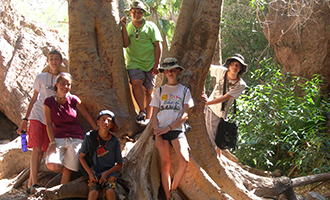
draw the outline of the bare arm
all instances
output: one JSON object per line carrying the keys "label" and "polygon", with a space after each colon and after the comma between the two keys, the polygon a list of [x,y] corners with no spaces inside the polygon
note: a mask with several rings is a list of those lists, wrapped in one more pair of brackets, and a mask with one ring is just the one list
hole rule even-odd
{"label": "bare arm", "polygon": [[88,174],[89,175],[89,179],[94,181],[97,182],[97,179],[96,178],[89,167],[85,159],[86,154],[80,153],[79,158],[79,160],[81,164],[85,170]]}
{"label": "bare arm", "polygon": [[122,26],[122,31],[123,47],[125,48],[129,46],[129,42],[128,35],[126,28],[126,17],[124,17],[126,16],[122,17],[120,21]]}
{"label": "bare arm", "polygon": [[233,97],[227,93],[226,94],[222,96],[217,98],[210,101],[208,99],[207,95],[203,93],[202,96],[202,100],[205,104],[206,105],[211,105],[224,102],[231,98]]}
{"label": "bare arm", "polygon": [[155,62],[153,68],[153,73],[154,75],[158,74],[158,67],[160,62],[161,54],[162,47],[160,42],[159,41],[155,41],[154,44],[155,48],[154,52],[155,50]]}
{"label": "bare arm", "polygon": [[[30,115],[32,108],[34,104],[37,100],[37,99],[39,92],[36,90],[35,89],[31,100],[30,101],[29,105],[28,106],[27,113],[26,111],[25,118],[27,118],[28,119]],[[16,131],[18,134],[21,134],[21,131],[24,130],[26,131],[27,129],[27,123],[29,123],[25,120],[23,120],[20,126]]]}
{"label": "bare arm", "polygon": [[78,97],[78,101],[77,108],[78,110],[89,123],[92,127],[94,130],[98,130],[98,126],[95,123],[91,116],[87,111],[79,98]]}
{"label": "bare arm", "polygon": [[46,105],[44,105],[44,113],[45,115],[46,125],[48,136],[50,141],[49,146],[46,153],[48,155],[52,152],[56,150],[56,145],[55,141],[53,128],[52,124],[51,113],[51,109]]}
{"label": "bare arm", "polygon": [[107,181],[107,177],[113,172],[117,171],[122,167],[123,163],[121,162],[122,163],[118,163],[113,166],[113,167],[106,171],[101,173],[100,185],[101,183],[102,185],[106,183]]}

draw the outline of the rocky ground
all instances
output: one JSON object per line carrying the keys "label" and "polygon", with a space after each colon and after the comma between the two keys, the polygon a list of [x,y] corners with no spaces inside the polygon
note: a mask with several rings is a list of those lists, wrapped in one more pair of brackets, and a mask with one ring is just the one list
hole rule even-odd
{"label": "rocky ground", "polygon": [[[6,174],[10,174],[6,166],[8,166],[8,159],[12,158],[13,159],[17,160],[16,158],[22,159],[22,157],[29,157],[30,152],[26,152],[22,153],[20,149],[20,136],[14,140],[10,142],[7,140],[0,140],[0,160],[1,178]],[[0,179],[0,200],[14,200],[33,199],[37,199],[30,196],[25,193],[25,183],[20,188],[16,189],[13,188],[13,185],[19,172],[15,173],[19,169],[15,169],[11,168],[9,171],[14,172],[8,177]],[[328,200],[330,200],[330,181],[323,183],[318,183],[296,188],[295,189],[296,194],[300,196],[306,197],[308,192],[312,191],[320,194],[324,196]],[[24,165],[18,165],[17,168],[24,168],[26,164]],[[17,156],[10,156],[12,155],[19,155]]]}

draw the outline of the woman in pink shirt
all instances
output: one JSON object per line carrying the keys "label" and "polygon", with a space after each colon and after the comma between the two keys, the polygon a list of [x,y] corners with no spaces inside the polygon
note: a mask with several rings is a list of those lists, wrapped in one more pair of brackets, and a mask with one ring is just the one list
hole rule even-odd
{"label": "woman in pink shirt", "polygon": [[46,164],[49,169],[53,171],[62,173],[61,185],[67,183],[71,180],[71,175],[72,171],[78,171],[79,167],[79,150],[84,138],[82,130],[77,120],[77,110],[81,113],[94,129],[97,130],[98,128],[92,118],[83,105],[78,97],[70,93],[72,78],[69,73],[61,73],[57,76],[54,88],[56,95],[46,98],[44,102],[44,108],[47,130],[50,142],[46,154]]}

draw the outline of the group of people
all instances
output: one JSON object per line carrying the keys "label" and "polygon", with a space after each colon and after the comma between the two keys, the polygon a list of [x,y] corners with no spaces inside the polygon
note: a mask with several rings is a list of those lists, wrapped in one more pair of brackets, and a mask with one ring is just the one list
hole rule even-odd
{"label": "group of people", "polygon": [[[48,66],[44,72],[37,75],[33,86],[34,93],[22,123],[17,131],[20,135],[22,130],[27,130],[27,122],[30,122],[28,131],[29,137],[28,147],[32,149],[30,164],[30,176],[27,186],[27,191],[33,192],[38,186],[38,172],[44,152],[46,152],[46,165],[50,170],[62,173],[61,185],[67,183],[71,180],[71,172],[79,170],[79,161],[89,176],[89,194],[88,199],[97,199],[100,189],[105,189],[107,199],[115,199],[115,192],[118,170],[123,166],[123,159],[121,155],[120,143],[113,133],[119,129],[115,120],[115,114],[109,110],[102,110],[98,115],[96,124],[78,97],[70,93],[72,78],[61,65],[63,60],[60,52],[52,49],[47,56]],[[139,107],[139,111],[135,119],[138,124],[145,125],[152,121],[155,145],[158,149],[161,161],[161,181],[167,199],[175,199],[176,190],[186,170],[189,160],[189,145],[186,138],[184,122],[188,119],[188,111],[194,104],[190,90],[178,82],[177,77],[184,68],[179,65],[176,58],[165,58],[160,66],[161,48],[162,37],[157,27],[154,23],[145,20],[144,16],[149,12],[147,8],[141,1],[134,1],[128,11],[133,21],[126,25],[126,17],[121,18],[123,45],[126,49],[126,66],[132,88],[133,95]],[[206,128],[211,142],[220,157],[220,151],[216,146],[214,141],[216,129],[220,118],[226,118],[230,107],[234,100],[240,96],[246,85],[240,75],[246,73],[247,67],[243,57],[237,53],[226,60],[224,66],[211,66],[211,75],[216,78],[216,84],[209,99],[204,93],[201,97],[206,106],[205,111]],[[170,150],[171,146],[175,150],[178,160],[178,166],[172,180],[170,173]],[[77,110],[89,122],[93,130],[84,135],[77,119]],[[163,72],[168,82],[154,91],[155,83],[155,75]],[[227,83],[227,92],[224,96],[222,92],[225,78]],[[220,106],[225,103],[225,109],[221,111]]]}

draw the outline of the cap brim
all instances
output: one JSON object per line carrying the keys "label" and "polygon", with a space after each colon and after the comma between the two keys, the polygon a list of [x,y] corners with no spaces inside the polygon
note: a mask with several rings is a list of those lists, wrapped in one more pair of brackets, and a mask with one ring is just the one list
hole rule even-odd
{"label": "cap brim", "polygon": [[119,130],[119,129],[118,125],[114,122],[114,126],[110,129],[111,132],[115,132]]}
{"label": "cap brim", "polygon": [[[130,16],[130,10],[132,9],[127,9],[123,11],[125,12],[124,13],[128,16]],[[143,9],[141,9],[145,11],[144,16],[145,17],[149,17],[150,15],[151,14],[147,11]]]}

